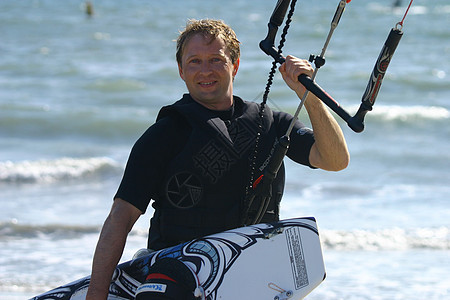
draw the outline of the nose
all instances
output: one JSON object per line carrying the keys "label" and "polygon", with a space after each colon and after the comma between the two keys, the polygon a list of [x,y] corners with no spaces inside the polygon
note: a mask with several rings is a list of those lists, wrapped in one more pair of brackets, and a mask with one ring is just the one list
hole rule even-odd
{"label": "nose", "polygon": [[208,74],[212,72],[212,68],[211,64],[207,61],[203,61],[201,64],[200,68],[200,72],[203,74]]}

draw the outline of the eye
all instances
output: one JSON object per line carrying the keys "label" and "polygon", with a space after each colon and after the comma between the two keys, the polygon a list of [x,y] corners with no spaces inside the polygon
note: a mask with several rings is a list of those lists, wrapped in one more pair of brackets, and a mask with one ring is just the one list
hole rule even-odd
{"label": "eye", "polygon": [[190,60],[189,59],[188,63],[193,64],[199,64],[200,63],[200,59],[196,58],[194,58]]}
{"label": "eye", "polygon": [[214,58],[213,57],[212,62],[220,62],[223,60],[220,58]]}

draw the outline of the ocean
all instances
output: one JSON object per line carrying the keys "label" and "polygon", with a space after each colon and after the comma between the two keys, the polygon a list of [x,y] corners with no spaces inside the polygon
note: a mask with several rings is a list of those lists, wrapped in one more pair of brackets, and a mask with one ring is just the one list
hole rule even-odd
{"label": "ocean", "polygon": [[[247,100],[261,102],[272,60],[260,50],[257,44],[267,35],[267,23],[277,1],[205,1],[183,0],[161,1],[93,1],[95,15],[87,17],[83,0],[52,1],[47,0],[10,1],[0,1],[0,189],[1,193],[0,226],[0,299],[26,299],[89,274],[93,254],[101,226],[109,211],[130,150],[135,141],[154,121],[160,107],[178,100],[186,89],[176,70],[174,39],[189,18],[220,18],[233,27],[242,43],[241,65],[235,81],[235,93]],[[354,134],[340,118],[351,156],[350,166],[342,172],[329,172],[305,168],[286,160],[287,176],[286,190],[282,203],[281,218],[314,216],[318,221],[328,278],[306,299],[450,299],[450,3],[446,0],[415,0],[404,22],[404,34],[390,65],[373,110],[367,114],[365,132]],[[326,63],[317,74],[316,81],[352,115],[358,108],[376,59],[390,30],[403,16],[409,1],[401,1],[400,7],[393,7],[393,0],[354,0],[348,4],[326,52]],[[305,58],[312,54],[320,54],[339,0],[298,1],[283,53]],[[277,73],[269,96],[271,108],[294,113],[299,101]],[[149,219],[153,213],[151,209],[139,219],[129,237],[122,261],[129,260],[138,249],[145,247]],[[302,110],[299,119],[308,124],[307,114]]]}

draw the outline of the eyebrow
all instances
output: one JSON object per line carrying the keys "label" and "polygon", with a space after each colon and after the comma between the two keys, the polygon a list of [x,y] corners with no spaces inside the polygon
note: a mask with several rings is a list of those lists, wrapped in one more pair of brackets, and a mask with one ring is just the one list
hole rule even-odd
{"label": "eyebrow", "polygon": [[[225,58],[228,56],[225,53],[221,52],[217,53],[215,53],[207,56],[218,57]],[[192,58],[198,57],[200,55],[196,54],[192,54],[194,55],[187,56],[186,59],[187,60],[191,59]]]}

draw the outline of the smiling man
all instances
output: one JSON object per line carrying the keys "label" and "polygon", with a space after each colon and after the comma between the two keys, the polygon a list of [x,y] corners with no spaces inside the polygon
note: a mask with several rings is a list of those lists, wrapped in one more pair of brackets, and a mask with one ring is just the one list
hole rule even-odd
{"label": "smiling man", "polygon": [[[285,132],[294,117],[286,113],[273,111],[256,103],[245,101],[233,94],[233,82],[238,70],[240,54],[239,42],[233,30],[221,20],[190,20],[178,39],[176,56],[180,76],[184,81],[189,92],[173,104],[162,108],[155,123],[144,133],[134,145],[110,212],[103,226],[94,256],[90,287],[86,299],[106,299],[110,280],[124,248],[127,236],[140,215],[144,213],[151,201],[155,211],[151,221],[147,249],[157,250],[178,244],[192,239],[244,225],[243,221],[255,215],[260,205],[257,200],[249,210],[244,210],[245,202],[254,180],[263,174],[274,145]],[[349,161],[347,146],[340,127],[321,101],[311,95],[305,103],[313,130],[296,121],[290,137],[291,143],[287,156],[295,162],[310,167],[333,171],[344,169]],[[301,98],[306,90],[297,80],[300,74],[312,75],[313,70],[308,61],[288,56],[280,71],[286,84]],[[284,188],[284,166],[282,165],[272,184],[271,200],[262,218],[263,223],[279,220],[279,207]]]}
{"label": "smiling man", "polygon": [[178,62],[180,77],[184,80],[191,97],[196,101],[209,109],[216,110],[225,110],[231,107],[233,103],[233,87],[232,83],[239,67],[239,58],[233,61],[223,39],[219,39],[201,34],[196,34],[189,39],[189,43],[183,47],[183,53]]}

